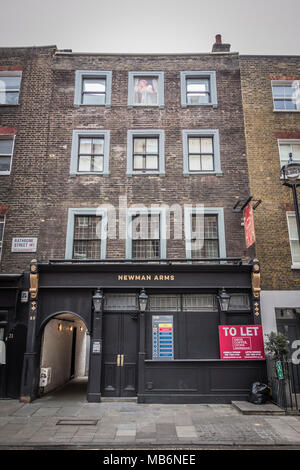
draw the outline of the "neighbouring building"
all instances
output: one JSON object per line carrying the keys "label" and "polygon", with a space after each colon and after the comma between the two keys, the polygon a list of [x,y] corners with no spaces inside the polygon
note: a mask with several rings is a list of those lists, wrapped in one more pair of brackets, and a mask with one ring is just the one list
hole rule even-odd
{"label": "neighbouring building", "polygon": [[[238,201],[246,202],[250,196],[241,88],[239,55],[217,37],[211,53],[136,55],[74,53],[70,50],[58,50],[53,46],[40,48],[0,49],[0,188],[1,280],[0,330],[7,347],[7,361],[0,368],[3,378],[2,395],[19,396],[25,402],[65,384],[71,377],[88,376],[87,397],[89,401],[99,401],[104,397],[137,397],[138,402],[228,402],[246,397],[253,381],[266,381],[266,362],[255,354],[241,361],[236,359],[242,338],[237,338],[235,355],[229,360],[220,357],[218,326],[255,325],[254,332],[260,327],[260,266],[253,247],[246,249],[241,213],[232,210]],[[250,339],[244,348],[252,349]]]}
{"label": "neighbouring building", "polygon": [[247,154],[251,196],[263,202],[255,212],[256,252],[261,264],[261,301],[263,329],[265,334],[275,331],[283,332],[290,340],[291,352],[298,350],[300,335],[300,251],[292,189],[282,184],[281,167],[288,163],[290,152],[295,162],[300,162],[300,56],[253,56],[240,56],[241,80]]}

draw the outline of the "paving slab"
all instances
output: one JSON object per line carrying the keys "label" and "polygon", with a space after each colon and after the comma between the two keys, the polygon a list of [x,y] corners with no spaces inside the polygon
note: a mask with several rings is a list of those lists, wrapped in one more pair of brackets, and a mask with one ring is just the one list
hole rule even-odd
{"label": "paving slab", "polygon": [[285,415],[285,411],[283,410],[278,406],[270,402],[263,404],[259,405],[246,401],[232,401],[232,403],[233,407],[243,414],[248,415]]}

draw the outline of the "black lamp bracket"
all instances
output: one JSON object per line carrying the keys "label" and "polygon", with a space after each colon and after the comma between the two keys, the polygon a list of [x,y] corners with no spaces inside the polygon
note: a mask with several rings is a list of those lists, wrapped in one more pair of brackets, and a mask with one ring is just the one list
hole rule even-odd
{"label": "black lamp bracket", "polygon": [[250,196],[244,203],[243,200],[239,199],[234,206],[232,210],[233,213],[242,213],[246,206],[252,201],[255,203],[252,207],[253,211],[254,210],[262,203],[262,200],[261,199],[257,200],[255,200],[254,201],[253,196]]}

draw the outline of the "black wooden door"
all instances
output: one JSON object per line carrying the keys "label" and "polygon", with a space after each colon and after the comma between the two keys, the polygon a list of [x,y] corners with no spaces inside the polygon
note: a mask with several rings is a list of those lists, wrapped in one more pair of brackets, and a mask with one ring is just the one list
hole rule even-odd
{"label": "black wooden door", "polygon": [[103,352],[102,375],[102,395],[107,396],[116,397],[121,396],[125,397],[136,396],[137,376],[138,331],[138,322],[134,317],[127,313],[105,313],[103,316]]}
{"label": "black wooden door", "polygon": [[7,397],[12,398],[19,398],[20,396],[21,379],[22,373],[24,355],[26,347],[26,340],[27,330],[26,326],[22,325],[17,325],[8,335],[6,346],[6,391]]}
{"label": "black wooden door", "polygon": [[[290,351],[289,358],[291,359],[293,353],[297,350],[293,346],[293,342],[300,339],[300,318],[295,318],[293,319],[277,319],[277,325],[278,331],[285,335],[289,341]],[[300,393],[300,365],[293,363],[291,372],[294,391],[297,393]]]}

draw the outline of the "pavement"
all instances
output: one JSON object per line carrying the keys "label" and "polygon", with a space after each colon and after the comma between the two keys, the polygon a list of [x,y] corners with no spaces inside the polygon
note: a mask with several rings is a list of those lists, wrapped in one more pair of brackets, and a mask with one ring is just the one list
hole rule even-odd
{"label": "pavement", "polygon": [[[293,416],[285,415],[245,415],[231,404],[140,404],[124,401],[93,403],[88,403],[85,398],[85,384],[79,380],[74,380],[57,393],[49,393],[42,398],[28,404],[21,403],[17,400],[0,400],[0,449],[76,447],[103,448],[148,448],[162,446],[179,448],[183,446],[236,448],[245,447],[249,448],[254,447],[300,448],[300,415]],[[58,424],[66,419],[70,423]]]}

